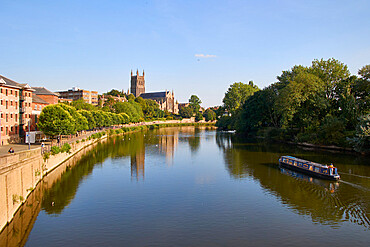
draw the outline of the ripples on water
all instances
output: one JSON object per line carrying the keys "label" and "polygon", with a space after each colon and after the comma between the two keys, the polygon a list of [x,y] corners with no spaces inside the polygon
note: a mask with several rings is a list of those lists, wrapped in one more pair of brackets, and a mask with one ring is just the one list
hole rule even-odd
{"label": "ripples on water", "polygon": [[[31,246],[189,246],[251,246],[284,245],[299,246],[326,245],[346,246],[350,245],[367,246],[370,241],[369,207],[370,202],[369,183],[370,172],[369,159],[352,155],[305,150],[291,146],[268,144],[260,142],[240,140],[232,133],[223,133],[201,128],[184,127],[162,129],[141,133],[134,133],[124,137],[112,138],[86,153],[80,161],[59,169],[61,176],[48,177],[34,192],[21,211],[25,212],[0,234],[0,246],[24,245]],[[288,154],[322,163],[335,163],[343,179],[337,182],[318,179],[278,167],[278,157]]]}

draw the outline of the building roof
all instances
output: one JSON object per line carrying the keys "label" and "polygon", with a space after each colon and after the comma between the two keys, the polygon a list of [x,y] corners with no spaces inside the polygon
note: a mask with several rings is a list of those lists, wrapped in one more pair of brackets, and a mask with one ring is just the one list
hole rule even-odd
{"label": "building roof", "polygon": [[34,94],[35,93],[37,95],[49,95],[58,96],[58,94],[57,94],[53,92],[52,92],[44,87],[33,87],[31,88],[35,90]]}
{"label": "building roof", "polygon": [[0,85],[4,85],[20,89],[25,88],[23,89],[27,89],[33,91],[29,85],[25,83],[24,84],[18,83],[10,79],[0,75]]}
{"label": "building roof", "polygon": [[[166,98],[166,92],[166,91],[162,91],[164,92],[160,92],[144,93],[140,94],[139,97],[142,97],[144,99],[161,98]],[[167,93],[169,93],[169,91],[167,91]]]}
{"label": "building roof", "polygon": [[35,103],[45,104],[49,105],[49,103],[44,100],[36,95],[35,93],[36,92],[32,93],[32,102]]}

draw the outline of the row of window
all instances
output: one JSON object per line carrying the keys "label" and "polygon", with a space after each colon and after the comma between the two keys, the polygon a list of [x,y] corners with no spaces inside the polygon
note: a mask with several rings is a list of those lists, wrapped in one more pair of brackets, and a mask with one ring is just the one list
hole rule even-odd
{"label": "row of window", "polygon": [[[18,97],[18,91],[16,90],[8,89],[10,90],[1,88],[0,91],[0,93],[5,93],[6,96],[11,95],[13,95],[13,92],[15,96]],[[27,97],[32,97],[32,93],[28,92],[24,92],[24,96]]]}
{"label": "row of window", "polygon": [[[6,135],[13,134],[18,134],[18,126],[12,126],[10,127],[10,131],[9,133],[9,128],[7,125],[5,128],[5,132]],[[4,130],[3,126],[2,128],[1,126],[1,132],[3,132]]]}
{"label": "row of window", "polygon": [[41,111],[43,107],[42,105],[35,105],[34,108],[34,110],[40,110]]}
{"label": "row of window", "polygon": [[[10,106],[13,106],[13,104],[16,108],[17,110],[18,106],[18,102],[16,101],[12,102],[14,101],[1,100],[1,105],[6,106],[6,109],[8,109],[9,103],[10,101]],[[27,102],[24,102],[23,105],[25,107],[31,107],[31,103]]]}
{"label": "row of window", "polygon": [[[1,113],[1,119],[4,119],[4,114],[5,116],[5,120],[7,123],[10,116],[10,119],[13,119],[13,115],[14,117],[17,122],[18,116],[18,114],[14,114],[12,113],[8,114],[8,113],[5,114]],[[24,114],[24,118],[31,118],[31,114]]]}

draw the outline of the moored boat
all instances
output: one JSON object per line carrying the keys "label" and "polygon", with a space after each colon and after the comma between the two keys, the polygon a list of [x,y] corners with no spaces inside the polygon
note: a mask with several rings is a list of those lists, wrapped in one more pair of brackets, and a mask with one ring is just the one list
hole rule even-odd
{"label": "moored boat", "polygon": [[290,156],[281,156],[279,160],[280,165],[289,169],[305,173],[314,176],[326,179],[333,180],[339,180],[340,178],[336,166],[335,168],[332,164],[328,165],[324,165],[317,163],[305,160]]}

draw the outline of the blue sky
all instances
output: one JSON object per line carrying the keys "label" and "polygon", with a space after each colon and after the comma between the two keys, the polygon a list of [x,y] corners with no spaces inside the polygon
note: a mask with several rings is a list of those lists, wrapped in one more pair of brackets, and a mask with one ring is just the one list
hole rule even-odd
{"label": "blue sky", "polygon": [[148,0],[126,1],[68,1],[33,1],[0,0],[0,74],[21,83],[25,82],[33,86],[44,86],[54,91],[67,89],[76,86],[89,90],[96,90],[100,93],[106,92],[113,88],[128,90],[130,82],[130,70],[146,70],[146,91],[173,90],[179,102],[186,102],[192,94],[198,95],[206,106],[220,105],[225,92],[232,82],[247,82],[252,79],[261,89],[274,82],[282,70],[287,70],[298,63],[309,67],[313,59],[327,59],[333,57],[348,65],[351,73],[356,74],[358,69],[370,62],[370,1],[360,0],[345,1],[335,0],[287,1],[283,0],[267,1],[200,1],[154,1]]}

